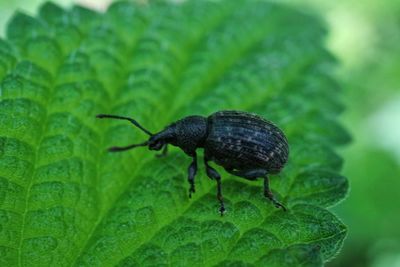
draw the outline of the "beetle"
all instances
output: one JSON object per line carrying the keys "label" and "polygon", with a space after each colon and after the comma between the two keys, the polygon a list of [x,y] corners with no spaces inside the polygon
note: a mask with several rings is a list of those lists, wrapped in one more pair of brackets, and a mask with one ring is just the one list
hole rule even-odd
{"label": "beetle", "polygon": [[230,174],[250,180],[264,178],[264,195],[278,208],[287,209],[281,203],[276,200],[270,189],[268,174],[278,174],[286,163],[289,155],[289,145],[283,131],[271,122],[254,113],[232,110],[225,110],[216,112],[207,117],[195,115],[185,117],[167,126],[160,132],[153,134],[142,126],[135,120],[128,117],[104,114],[98,114],[96,118],[105,118],[127,120],[150,136],[146,142],[120,147],[112,147],[107,150],[114,152],[124,151],[142,146],[148,146],[149,150],[163,151],[157,156],[166,156],[168,144],[179,147],[185,153],[193,159],[188,168],[189,198],[195,191],[195,178],[197,171],[197,155],[196,151],[199,147],[204,149],[204,162],[207,176],[217,182],[217,198],[220,204],[219,210],[222,216],[225,210],[221,186],[221,176],[208,162],[213,161],[224,168]]}

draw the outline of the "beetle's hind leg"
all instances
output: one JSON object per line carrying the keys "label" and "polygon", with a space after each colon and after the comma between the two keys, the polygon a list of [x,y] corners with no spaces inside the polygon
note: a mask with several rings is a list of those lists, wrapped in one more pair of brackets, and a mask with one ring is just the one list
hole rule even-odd
{"label": "beetle's hind leg", "polygon": [[285,211],[287,210],[285,206],[278,201],[277,201],[272,192],[270,189],[269,184],[269,179],[267,175],[264,175],[264,196],[271,200],[273,203],[277,208],[281,208]]}
{"label": "beetle's hind leg", "polygon": [[208,160],[205,157],[204,160],[204,164],[205,162],[207,176],[212,179],[216,180],[217,184],[217,198],[220,203],[220,208],[219,210],[222,217],[225,210],[223,198],[222,194],[221,177],[219,173],[213,168],[208,164]]}
{"label": "beetle's hind leg", "polygon": [[264,196],[270,200],[277,208],[281,208],[285,211],[287,210],[285,206],[283,205],[278,201],[277,201],[272,192],[270,189],[268,176],[265,170],[261,169],[242,170],[238,170],[226,169],[226,171],[236,176],[237,176],[250,180],[254,180],[261,177],[264,179]]}

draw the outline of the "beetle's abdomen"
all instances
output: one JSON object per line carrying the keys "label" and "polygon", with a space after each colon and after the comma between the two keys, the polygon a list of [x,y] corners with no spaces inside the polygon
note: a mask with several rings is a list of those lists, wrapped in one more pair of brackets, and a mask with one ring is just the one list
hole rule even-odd
{"label": "beetle's abdomen", "polygon": [[251,113],[236,111],[220,111],[209,116],[208,121],[208,136],[206,140],[205,147],[207,155],[211,155],[213,160],[218,164],[226,168],[241,170],[256,168],[261,168],[265,169],[270,173],[278,173],[287,161],[289,152],[287,140],[282,131],[275,125],[259,116]]}

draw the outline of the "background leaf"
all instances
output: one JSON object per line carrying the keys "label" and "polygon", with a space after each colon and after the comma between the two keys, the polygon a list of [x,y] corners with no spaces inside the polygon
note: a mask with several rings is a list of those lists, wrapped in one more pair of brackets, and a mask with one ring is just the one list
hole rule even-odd
{"label": "background leaf", "polygon": [[[0,256],[0,264],[8,266],[64,266],[68,265],[99,266],[214,266],[320,266],[337,254],[346,234],[346,227],[326,209],[344,198],[348,187],[347,180],[338,174],[342,161],[333,150],[335,146],[348,142],[349,136],[335,118],[343,108],[339,99],[339,88],[330,75],[334,61],[322,46],[324,30],[319,20],[285,7],[259,1],[189,1],[183,5],[154,1],[149,4],[116,2],[103,14],[77,6],[65,10],[51,3],[43,4],[36,18],[17,12],[7,26],[7,39],[0,42]],[[145,139],[144,135],[125,122],[97,121],[93,116],[101,112],[133,116],[153,131],[161,130],[167,124],[189,114],[207,115],[220,109],[238,109],[256,112],[277,123],[287,134],[292,152],[288,165],[279,177],[272,177],[272,187],[275,193],[289,208],[289,213],[278,210],[262,196],[260,182],[250,183],[222,172],[227,212],[221,219],[215,197],[216,185],[207,179],[202,169],[197,176],[197,191],[193,199],[188,199],[187,168],[190,160],[175,148],[166,159],[157,159],[145,149],[119,154],[108,154],[104,149],[111,145],[122,145]]]}

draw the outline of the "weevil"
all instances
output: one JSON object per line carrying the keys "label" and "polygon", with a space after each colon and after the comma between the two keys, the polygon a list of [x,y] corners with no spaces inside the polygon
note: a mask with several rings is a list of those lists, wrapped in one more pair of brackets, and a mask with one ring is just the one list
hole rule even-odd
{"label": "weevil", "polygon": [[282,131],[271,122],[253,113],[231,110],[225,110],[216,112],[207,117],[195,115],[185,117],[169,125],[159,132],[154,134],[146,129],[135,120],[128,117],[104,114],[99,114],[96,118],[105,118],[127,120],[150,136],[146,142],[120,147],[112,147],[108,150],[115,153],[147,145],[150,150],[163,151],[157,156],[166,156],[168,144],[178,147],[191,157],[192,161],[188,168],[189,198],[195,191],[195,177],[198,169],[196,149],[204,148],[204,162],[207,176],[217,182],[217,198],[220,204],[219,210],[222,216],[225,210],[222,192],[220,174],[208,163],[212,161],[221,166],[230,174],[250,180],[255,180],[262,177],[264,181],[264,195],[278,208],[287,209],[281,203],[277,201],[270,189],[268,174],[278,174],[286,163],[289,155],[289,147],[287,139]]}

